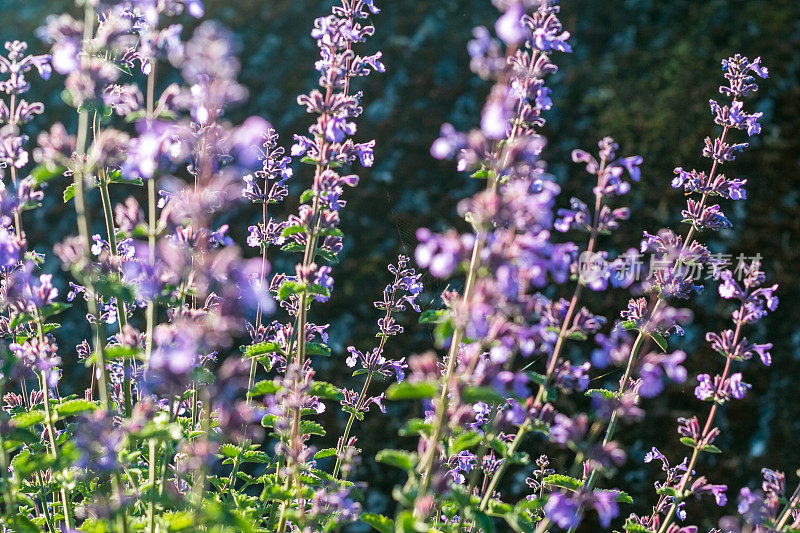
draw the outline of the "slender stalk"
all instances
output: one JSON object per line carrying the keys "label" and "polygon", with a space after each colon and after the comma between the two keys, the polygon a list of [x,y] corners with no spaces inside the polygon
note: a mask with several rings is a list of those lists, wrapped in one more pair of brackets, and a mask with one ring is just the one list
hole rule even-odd
{"label": "slender stalk", "polygon": [[[99,185],[108,240],[112,255],[117,255],[117,250],[116,230],[113,218],[108,183],[103,173],[101,173]],[[130,417],[132,412],[132,386],[129,373],[126,369],[123,373],[123,381],[122,385],[124,409],[124,413],[126,417]],[[127,324],[127,311],[125,302],[117,300],[116,306],[118,323],[118,330],[121,334],[123,329]]]}
{"label": "slender stalk", "polygon": [[[267,259],[267,246],[262,243],[261,250],[261,258],[259,278],[259,282],[262,287],[265,282]],[[256,358],[252,358],[250,364],[250,369],[248,383],[248,391],[254,386],[257,369],[257,362]],[[256,312],[255,329],[257,333],[261,327],[263,311],[261,301],[259,301]],[[267,222],[267,203],[265,200],[262,204],[262,224],[265,226]],[[268,177],[264,178],[263,190],[266,191],[268,186]],[[249,403],[251,399],[248,394],[246,401]]]}
{"label": "slender stalk", "polygon": [[350,415],[343,433],[338,442],[336,453],[337,458],[332,475],[335,479],[338,476],[342,462],[342,454],[354,422],[356,418],[356,414],[363,405],[367,391],[372,379],[373,373],[369,372],[364,382],[363,386],[356,403],[355,409]]}
{"label": "slender stalk", "polygon": [[[298,371],[296,380],[301,379],[302,370],[305,358],[307,314],[309,305],[308,295],[304,292],[300,297],[297,319],[293,336],[296,341],[296,352],[295,361]],[[312,202],[312,221],[310,232],[307,237],[302,264],[304,271],[313,263],[317,252],[317,245],[320,227],[320,204],[319,199],[316,195]],[[298,438],[301,424],[302,409],[298,407],[293,411],[290,440],[294,441]],[[283,532],[286,526],[286,507],[284,503],[277,531]],[[317,163],[315,170],[314,183],[321,179],[322,173],[329,168]],[[326,89],[325,102],[329,103],[333,95],[333,89],[329,84]],[[346,74],[343,93],[346,97],[349,89],[349,74]],[[322,117],[323,121],[328,119],[327,111]],[[322,137],[324,145],[328,143],[323,133]],[[344,70],[349,73],[349,68]],[[348,43],[348,49],[352,46]],[[299,383],[296,381],[295,386]]]}
{"label": "slender stalk", "polygon": [[800,504],[800,483],[794,491],[791,497],[787,503],[785,508],[782,512],[776,525],[776,528],[778,531],[782,531],[788,520],[791,516],[792,511]]}
{"label": "slender stalk", "polygon": [[[155,254],[157,230],[157,210],[155,176],[147,181],[148,211],[148,240],[149,262],[152,267],[155,263]],[[149,363],[153,345],[153,333],[155,324],[156,302],[152,299],[147,302],[146,314],[145,357],[145,366]],[[146,103],[146,117],[148,122],[152,122],[154,118],[155,90],[157,63],[154,59],[150,59],[150,71],[147,76]]]}
{"label": "slender stalk", "polygon": [[[16,502],[10,489],[10,482],[8,472],[9,459],[5,447],[5,441],[2,430],[0,433],[0,481],[3,485],[3,497],[5,504],[5,509],[4,518],[12,517],[16,517]],[[2,390],[0,390],[0,396],[2,396]],[[12,524],[6,523],[6,527]]]}
{"label": "slender stalk", "polygon": [[[694,449],[688,464],[687,469],[682,477],[678,487],[678,495],[682,494],[691,478],[703,443],[712,429],[712,425],[720,404],[715,401],[710,410],[699,439]],[[721,378],[714,397],[716,398],[720,393],[728,376],[731,366],[732,358],[728,355]],[[664,533],[667,529],[673,518],[677,509],[677,501],[670,508],[661,526],[657,533]],[[736,328],[731,346],[736,346],[739,341],[743,321],[737,320]],[[738,316],[742,316],[744,305],[740,306]]]}
{"label": "slender stalk", "polygon": [[[40,380],[40,385],[44,395],[44,405],[45,417],[44,422],[52,454],[57,465],[61,459],[55,438],[55,430],[53,418],[50,405],[50,393],[45,372],[41,370],[39,378]],[[64,512],[65,527],[70,530],[73,526],[70,498],[64,483],[60,483],[60,497]],[[42,325],[42,321],[37,316],[37,334],[40,342],[45,342]]]}
{"label": "slender stalk", "polygon": [[155,501],[155,486],[156,482],[155,478],[156,460],[156,440],[151,438],[148,442],[148,473],[150,501],[148,505],[148,529],[149,533],[155,533],[156,529],[155,520]]}
{"label": "slender stalk", "polygon": [[[540,384],[534,400],[534,407],[540,407],[544,401],[546,390],[551,380],[576,310],[584,286],[579,278],[568,306],[567,312],[561,325],[556,343],[550,355],[543,380]],[[589,256],[594,252],[599,232],[600,213],[603,203],[603,194],[598,192],[595,196],[595,202],[592,226],[586,252]],[[481,500],[480,509],[484,510],[488,504],[495,489],[508,467],[508,461],[502,461],[491,479],[484,495]],[[509,449],[509,455],[513,454],[530,429],[530,422],[526,419],[520,427]],[[597,190],[601,187],[600,181],[603,175],[607,161],[603,158],[600,163],[598,174]]]}

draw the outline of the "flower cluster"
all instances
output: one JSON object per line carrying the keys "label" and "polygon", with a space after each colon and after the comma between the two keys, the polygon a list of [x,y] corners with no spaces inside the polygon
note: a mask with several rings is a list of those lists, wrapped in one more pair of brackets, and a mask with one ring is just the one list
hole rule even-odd
{"label": "flower cluster", "polygon": [[[0,58],[0,385],[0,521],[3,531],[338,531],[359,520],[379,531],[575,531],[588,517],[604,529],[615,527],[631,498],[616,472],[635,453],[616,433],[618,425],[644,420],[651,401],[675,383],[691,384],[704,416],[690,413],[678,419],[677,439],[692,450],[676,467],[655,447],[643,459],[660,462],[664,479],[655,483],[658,500],[650,515],[629,515],[621,527],[628,533],[690,533],[688,498],[703,497],[728,506],[728,487],[701,473],[701,454],[721,452],[720,408],[749,394],[746,360],[771,365],[773,344],[748,341],[744,332],[778,308],[777,285],[767,285],[760,256],[736,266],[697,239],[702,231],[730,229],[733,223],[712,200],[745,200],[747,179],[727,179],[719,170],[748,146],[728,138],[736,130],[759,135],[762,113],[745,111],[744,101],[768,73],[759,61],[737,55],[723,62],[725,103],[709,102],[719,135],[703,144],[710,171],[676,169],[672,185],[689,195],[682,215],[690,230],[645,232],[638,251],[652,257],[647,277],[634,245],[622,253],[607,243],[632,215],[625,198],[645,176],[642,156],[626,156],[611,136],[570,156],[583,177],[572,198],[561,198],[562,182],[548,172],[543,125],[554,104],[547,77],[558,70],[553,58],[573,50],[556,0],[492,0],[499,13],[493,28],[477,27],[467,47],[472,71],[491,84],[475,128],[465,133],[446,123],[429,151],[437,159],[456,158],[456,166],[486,187],[458,203],[459,230],[418,229],[414,260],[402,254],[388,265],[389,281],[372,306],[378,314],[374,344],[349,345],[336,327],[314,320],[315,307],[333,298],[335,267],[346,255],[341,213],[360,178],[357,168],[373,166],[375,141],[360,137],[363,94],[356,88],[359,78],[385,70],[381,52],[364,52],[380,11],[373,0],[337,0],[329,14],[313,21],[318,87],[296,98],[313,120],[286,148],[274,127],[257,115],[234,124],[231,110],[246,99],[233,33],[205,16],[201,0],[77,1],[84,14],[50,16],[38,33],[51,53],[29,55],[27,43],[10,40]],[[689,377],[691,351],[675,347],[693,313],[670,305],[702,292],[701,270],[717,281],[719,297],[733,304],[731,328],[705,334],[710,350],[724,359],[723,370]],[[784,474],[764,468],[761,489],[742,488],[736,501],[738,513],[719,522],[726,531],[790,531],[800,528],[800,488],[787,498]],[[44,188],[68,179],[60,199],[74,207],[77,233],[43,252],[26,235],[27,212],[46,205]],[[420,416],[404,420],[400,435],[416,439],[411,450],[382,448],[373,459],[358,448],[367,415],[402,413],[401,400],[422,400]],[[45,110],[41,102],[24,100],[35,87],[34,69],[45,80],[54,72],[63,77],[63,99],[77,118],[41,131],[30,154],[24,128]],[[393,518],[371,512],[360,463],[371,460],[404,470],[408,481],[391,491],[398,508]],[[433,329],[434,346],[414,356],[395,347],[411,312]],[[92,334],[66,343],[58,331],[72,306]],[[631,297],[616,321],[595,311],[598,299],[613,300],[623,291]],[[427,276],[450,281],[434,309],[423,309]],[[230,228],[229,211],[252,211],[249,228]],[[349,373],[341,384],[323,381],[331,370]],[[311,183],[293,204],[294,182]],[[524,479],[528,490],[517,494],[511,475]],[[242,234],[254,258],[234,240]],[[53,254],[65,272],[54,274]]]}

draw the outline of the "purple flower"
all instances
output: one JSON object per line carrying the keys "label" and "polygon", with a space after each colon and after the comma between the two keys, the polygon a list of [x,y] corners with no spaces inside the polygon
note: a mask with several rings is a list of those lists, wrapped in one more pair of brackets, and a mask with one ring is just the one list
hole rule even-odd
{"label": "purple flower", "polygon": [[580,522],[579,503],[566,493],[557,492],[550,495],[544,508],[546,516],[554,523],[562,529],[569,529],[577,526]]}
{"label": "purple flower", "polygon": [[522,1],[516,1],[509,5],[505,12],[497,21],[495,27],[497,34],[506,44],[513,45],[518,43],[526,37],[525,28],[522,23],[522,18],[525,13]]}
{"label": "purple flower", "polygon": [[325,133],[327,140],[338,143],[343,142],[347,137],[355,134],[356,130],[356,126],[354,122],[347,122],[346,117],[331,117],[327,122]]}

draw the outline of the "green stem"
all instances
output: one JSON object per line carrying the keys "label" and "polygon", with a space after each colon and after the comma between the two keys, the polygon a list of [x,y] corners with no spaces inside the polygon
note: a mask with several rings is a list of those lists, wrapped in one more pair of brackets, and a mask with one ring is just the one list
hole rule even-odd
{"label": "green stem", "polygon": [[155,485],[156,481],[155,477],[156,461],[156,446],[157,444],[155,439],[150,439],[148,442],[148,463],[149,497],[150,497],[150,501],[148,505],[148,529],[150,533],[155,533],[156,529],[155,524]]}
{"label": "green stem", "polygon": [[791,516],[792,511],[800,504],[800,483],[794,491],[791,497],[787,503],[785,508],[781,514],[776,526],[777,531],[783,531],[783,528],[788,520]]}
{"label": "green stem", "polygon": [[[156,197],[155,176],[147,181],[148,211],[148,240],[149,260],[152,267],[155,263],[156,236],[157,230],[157,206]],[[153,343],[153,334],[155,323],[156,304],[154,300],[149,300],[147,304],[146,314],[145,357],[145,368],[147,367],[152,353]],[[147,77],[147,86],[146,107],[147,117],[148,121],[152,121],[154,112],[155,92],[156,70],[157,64],[155,60],[150,60],[151,70]]]}
{"label": "green stem", "polygon": [[[55,429],[50,404],[50,393],[46,373],[42,370],[39,376],[41,389],[44,396],[43,400],[45,415],[44,423],[48,437],[48,439],[55,462],[59,467],[60,456],[55,437]],[[65,483],[60,483],[60,496],[64,511],[65,527],[70,530],[73,524],[69,494],[68,494]],[[37,335],[39,342],[44,343],[45,339],[42,321],[37,313],[36,319]]]}
{"label": "green stem", "polygon": [[[692,477],[695,465],[705,441],[711,430],[714,419],[720,405],[716,400],[719,395],[731,369],[732,358],[729,354],[727,358],[720,381],[714,396],[715,400],[709,412],[698,442],[696,444],[688,464],[687,469],[683,475],[677,489],[679,495],[682,495]],[[677,500],[671,506],[662,524],[657,533],[664,533],[672,521],[678,506]],[[737,320],[735,332],[731,346],[738,346],[743,321]],[[739,308],[738,316],[742,316],[744,309],[744,303]]]}
{"label": "green stem", "polygon": [[358,397],[354,411],[351,413],[342,436],[338,443],[336,453],[337,458],[332,475],[335,479],[338,475],[341,467],[343,451],[346,445],[351,430],[356,417],[356,413],[363,407],[363,403],[366,397],[367,391],[372,379],[373,373],[369,372]]}

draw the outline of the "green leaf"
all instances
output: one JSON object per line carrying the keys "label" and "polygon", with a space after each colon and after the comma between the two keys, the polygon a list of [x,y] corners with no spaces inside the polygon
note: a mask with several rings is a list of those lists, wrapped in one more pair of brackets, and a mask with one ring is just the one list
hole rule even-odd
{"label": "green leaf", "polygon": [[439,309],[437,310],[426,310],[421,313],[419,319],[419,323],[438,323],[444,320],[447,316],[447,309]]}
{"label": "green leaf", "polygon": [[662,351],[667,352],[668,348],[668,343],[666,339],[659,332],[653,332],[649,334],[656,344],[660,347]]}
{"label": "green leaf", "polygon": [[135,358],[140,352],[139,348],[117,345],[107,346],[104,351],[104,354],[107,361],[115,360],[129,360]]}
{"label": "green leaf", "polygon": [[471,178],[478,179],[487,179],[494,175],[494,171],[487,168],[482,167],[470,175]]}
{"label": "green leaf", "polygon": [[417,454],[409,451],[392,449],[385,449],[378,452],[375,458],[377,462],[396,467],[406,471],[412,470],[417,465]]}
{"label": "green leaf", "polygon": [[676,497],[678,496],[678,494],[677,490],[673,487],[661,487],[657,489],[656,488],[656,492],[661,495]]}
{"label": "green leaf", "polygon": [[650,530],[645,527],[638,524],[631,519],[628,519],[623,527],[627,533],[654,533]]}
{"label": "green leaf", "polygon": [[616,326],[617,329],[628,330],[638,330],[639,328],[638,324],[634,321],[630,320],[629,321],[625,321],[620,323]]}
{"label": "green leaf", "polygon": [[229,443],[227,443],[220,446],[220,454],[225,457],[231,458],[235,458],[241,453],[242,449],[239,447]]}
{"label": "green leaf", "polygon": [[50,468],[56,460],[53,455],[45,453],[39,453],[33,454],[29,451],[25,450],[16,455],[11,462],[15,475],[17,475],[22,479],[26,479],[35,472],[40,471],[44,471]]}
{"label": "green leaf", "polygon": [[295,281],[289,280],[285,280],[279,287],[277,295],[278,299],[282,301],[288,299],[292,295],[297,295],[302,294],[305,290],[304,284]]}
{"label": "green leaf", "polygon": [[331,296],[330,290],[327,288],[319,284],[313,284],[308,287],[308,293],[318,295],[328,298]]}
{"label": "green leaf", "polygon": [[607,400],[613,399],[617,396],[615,392],[607,389],[590,389],[585,392],[585,396],[590,397],[595,396],[601,397]]}
{"label": "green leaf", "polygon": [[506,404],[507,398],[500,394],[492,388],[486,387],[469,386],[464,388],[461,394],[462,400],[466,403],[473,404],[479,402],[483,402],[492,405],[497,405]]}
{"label": "green leaf", "polygon": [[690,437],[683,437],[679,439],[681,443],[687,446],[692,448],[696,448],[698,446],[697,445],[694,439]]}
{"label": "green leaf", "polygon": [[55,414],[57,418],[62,419],[66,417],[71,416],[85,412],[94,411],[98,407],[96,403],[85,399],[79,398],[65,401],[55,406]]}
{"label": "green leaf", "polygon": [[30,175],[33,179],[36,185],[40,185],[55,178],[62,176],[64,172],[64,168],[60,166],[51,166],[47,164],[40,164],[32,170]]}
{"label": "green leaf", "polygon": [[414,517],[413,511],[408,510],[399,512],[395,523],[395,533],[416,533],[420,531],[426,531],[427,529],[424,524],[419,523]]}
{"label": "green leaf", "polygon": [[320,450],[314,454],[314,459],[321,459],[329,457],[335,456],[337,452],[335,448],[327,448],[325,449]]}
{"label": "green leaf", "polygon": [[569,476],[558,474],[553,474],[545,477],[543,481],[544,484],[558,487],[572,491],[578,491],[583,485],[582,481]]}
{"label": "green leaf", "polygon": [[392,520],[382,515],[374,513],[363,513],[359,516],[361,521],[373,527],[373,528],[381,533],[392,533],[395,531],[394,524]]}
{"label": "green leaf", "polygon": [[108,173],[107,177],[108,183],[117,183],[133,185],[139,186],[143,186],[144,182],[141,178],[127,178],[123,176],[120,170],[116,169]]}
{"label": "green leaf", "polygon": [[335,400],[339,401],[344,399],[344,394],[339,388],[329,383],[322,381],[312,381],[310,385],[310,395],[319,397],[324,399]]}
{"label": "green leaf", "polygon": [[584,333],[580,331],[573,331],[568,334],[566,338],[570,340],[583,341],[587,340],[588,336]]}
{"label": "green leaf", "polygon": [[295,225],[291,225],[284,228],[281,234],[282,236],[287,237],[294,235],[301,234],[305,234],[307,231],[304,226]]}
{"label": "green leaf", "polygon": [[21,428],[29,427],[43,422],[45,418],[45,414],[43,410],[34,410],[26,412],[18,413],[11,418],[14,426]]}
{"label": "green leaf", "polygon": [[291,491],[282,487],[281,485],[265,480],[264,483],[264,488],[262,491],[260,498],[263,500],[274,500],[287,501],[291,500],[293,496]]}
{"label": "green leaf", "polygon": [[438,383],[432,381],[412,383],[404,380],[403,382],[394,384],[389,387],[386,394],[387,398],[393,400],[412,400],[432,398],[438,392]]}
{"label": "green leaf", "polygon": [[317,235],[325,237],[325,236],[344,237],[344,233],[338,228],[332,227],[327,227],[318,229]]}
{"label": "green leaf", "polygon": [[462,451],[470,448],[482,442],[483,436],[475,431],[470,431],[460,435],[454,439],[453,443],[450,448],[451,454],[457,454]]}
{"label": "green leaf", "polygon": [[321,248],[317,248],[315,255],[320,257],[328,262],[332,264],[338,264],[339,260],[336,254],[327,250]]}
{"label": "green leaf", "polygon": [[271,380],[263,380],[258,382],[252,387],[248,393],[248,396],[252,397],[273,394],[277,392],[281,389],[281,386]]}
{"label": "green leaf", "polygon": [[66,203],[70,201],[74,196],[75,194],[74,183],[73,184],[69,184],[65,189],[62,196],[63,196],[63,202]]}
{"label": "green leaf", "polygon": [[429,433],[432,426],[431,423],[419,418],[412,418],[406,422],[404,426],[399,431],[400,436],[418,436],[421,432]]}
{"label": "green leaf", "polygon": [[313,190],[309,189],[306,189],[301,195],[299,200],[301,204],[305,204],[309,202],[314,199],[314,194]]}
{"label": "green leaf", "polygon": [[244,347],[243,354],[245,358],[252,358],[267,354],[275,353],[280,351],[280,345],[275,342],[262,342]]}
{"label": "green leaf", "polygon": [[634,502],[633,498],[627,493],[623,491],[613,489],[611,490],[601,489],[597,489],[598,492],[605,492],[610,493],[615,495],[617,503],[633,504]]}
{"label": "green leaf", "polygon": [[331,353],[331,349],[327,346],[325,344],[312,342],[307,342],[305,346],[305,351],[307,355],[318,355],[328,357],[330,357]]}
{"label": "green leaf", "polygon": [[309,420],[301,420],[300,425],[300,433],[303,435],[314,435],[325,436],[326,432],[322,425],[316,422]]}

